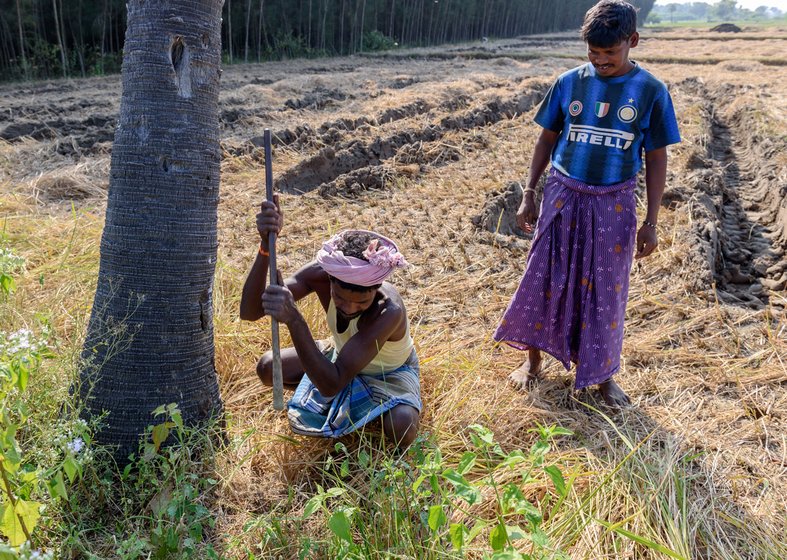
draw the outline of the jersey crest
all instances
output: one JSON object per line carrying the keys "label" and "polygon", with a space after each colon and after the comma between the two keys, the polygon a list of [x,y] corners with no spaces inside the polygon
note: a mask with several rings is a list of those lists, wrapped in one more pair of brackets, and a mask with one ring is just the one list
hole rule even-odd
{"label": "jersey crest", "polygon": [[606,102],[595,102],[595,115],[600,118],[602,118],[607,115],[610,107],[610,104]]}
{"label": "jersey crest", "polygon": [[637,118],[637,111],[635,107],[631,105],[623,105],[618,111],[617,115],[620,120],[625,123],[629,123],[633,121]]}

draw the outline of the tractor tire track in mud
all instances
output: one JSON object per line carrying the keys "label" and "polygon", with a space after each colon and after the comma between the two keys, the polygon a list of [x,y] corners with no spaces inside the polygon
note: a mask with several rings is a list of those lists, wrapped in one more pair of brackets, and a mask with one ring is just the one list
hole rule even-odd
{"label": "tractor tire track in mud", "polygon": [[[319,189],[322,195],[333,195],[337,194],[355,196],[364,190],[380,188],[386,181],[373,180],[366,182],[363,178],[391,176],[397,172],[391,166],[386,170],[374,172],[367,169],[382,166],[388,162],[407,165],[438,165],[459,159],[461,152],[456,146],[440,144],[447,132],[456,131],[464,133],[514,117],[531,109],[541,98],[548,84],[532,85],[527,91],[502,100],[497,98],[457,115],[452,114],[420,128],[411,128],[395,132],[384,137],[377,137],[370,141],[352,140],[335,142],[285,172],[277,179],[276,187],[283,192],[295,194],[304,193]],[[394,112],[387,111],[386,115],[391,121],[396,117],[405,118],[410,111]],[[428,104],[418,104],[415,108],[416,113],[426,112]]]}
{"label": "tractor tire track in mud", "polygon": [[[709,138],[704,154],[694,154],[688,165],[699,169],[690,170],[680,190],[691,195],[687,198],[693,224],[692,233],[697,241],[690,256],[704,272],[695,278],[694,289],[702,289],[715,282],[719,299],[727,303],[760,309],[770,302],[769,293],[787,288],[787,260],[784,255],[787,242],[787,179],[774,158],[787,149],[785,138],[768,137],[761,133],[755,107],[744,105],[730,112],[721,110],[736,96],[736,91],[709,91],[700,84],[697,88],[698,99],[704,100],[703,112]],[[666,202],[675,201],[674,193],[667,192]]]}

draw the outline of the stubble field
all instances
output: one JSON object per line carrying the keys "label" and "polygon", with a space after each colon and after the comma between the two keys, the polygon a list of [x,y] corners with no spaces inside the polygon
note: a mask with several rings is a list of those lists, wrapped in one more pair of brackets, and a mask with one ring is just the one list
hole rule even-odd
{"label": "stubble field", "polygon": [[[556,442],[560,463],[576,474],[577,528],[565,532],[560,520],[544,522],[550,538],[573,558],[662,558],[670,555],[604,528],[599,518],[649,538],[684,558],[782,558],[787,556],[787,365],[787,64],[787,29],[730,36],[697,31],[646,32],[631,56],[669,85],[684,142],[670,149],[668,184],[659,221],[659,251],[633,267],[622,368],[616,379],[633,400],[631,409],[609,411],[592,392],[574,393],[572,375],[550,361],[546,379],[527,395],[511,389],[505,378],[523,357],[512,349],[495,347],[490,337],[523,272],[530,241],[514,227],[514,212],[521,196],[513,182],[525,179],[538,128],[532,121],[535,108],[556,75],[583,62],[584,46],[572,33],[339,59],[301,60],[227,67],[222,77],[221,116],[224,154],[219,215],[219,257],[215,288],[216,366],[235,444],[218,458],[219,485],[209,503],[217,522],[212,537],[232,557],[298,557],[299,533],[319,535],[326,529],[298,518],[318,484],[325,486],[324,466],[334,452],[333,443],[290,436],[286,418],[270,409],[271,393],[260,386],[253,369],[258,356],[270,347],[269,323],[243,324],[237,317],[240,289],[259,242],[253,220],[263,193],[262,129],[270,127],[275,135],[273,166],[286,220],[278,250],[285,275],[312,257],[323,239],[343,228],[375,229],[396,240],[413,267],[393,279],[405,299],[422,365],[423,430],[449,460],[464,452],[471,423],[489,427],[504,450],[531,447],[536,425],[558,424],[575,433]],[[4,331],[25,326],[42,313],[52,324],[62,367],[78,354],[92,301],[114,126],[120,100],[120,78],[116,77],[0,86],[0,209],[5,237],[28,264],[18,283],[17,303],[0,322]],[[72,372],[51,368],[48,390],[64,397]],[[302,306],[318,335],[328,335],[315,300]],[[292,541],[265,532],[275,515]],[[371,484],[360,471],[352,473],[359,495]],[[366,444],[355,436],[344,441],[351,452]]]}

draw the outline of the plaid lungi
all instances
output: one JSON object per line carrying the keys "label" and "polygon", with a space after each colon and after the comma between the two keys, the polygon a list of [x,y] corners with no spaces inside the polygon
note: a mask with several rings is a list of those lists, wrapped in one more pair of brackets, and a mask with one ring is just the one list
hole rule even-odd
{"label": "plaid lungi", "polygon": [[[415,408],[420,412],[422,408],[420,395],[419,362],[414,349],[406,363],[394,370],[376,375],[359,374],[339,394],[331,398],[323,397],[308,377],[308,373],[304,375],[288,405],[288,417],[293,431],[302,435],[337,438],[356,430],[400,404],[405,404]],[[336,351],[332,348],[326,351],[326,356],[333,362],[336,358]]]}

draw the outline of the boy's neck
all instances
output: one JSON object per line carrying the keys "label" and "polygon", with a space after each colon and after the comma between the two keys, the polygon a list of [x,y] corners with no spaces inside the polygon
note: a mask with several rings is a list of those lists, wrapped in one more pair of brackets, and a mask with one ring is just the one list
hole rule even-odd
{"label": "boy's neck", "polygon": [[636,67],[635,63],[629,59],[627,59],[624,66],[624,70],[620,73],[612,77],[617,77],[622,76],[628,73]]}

